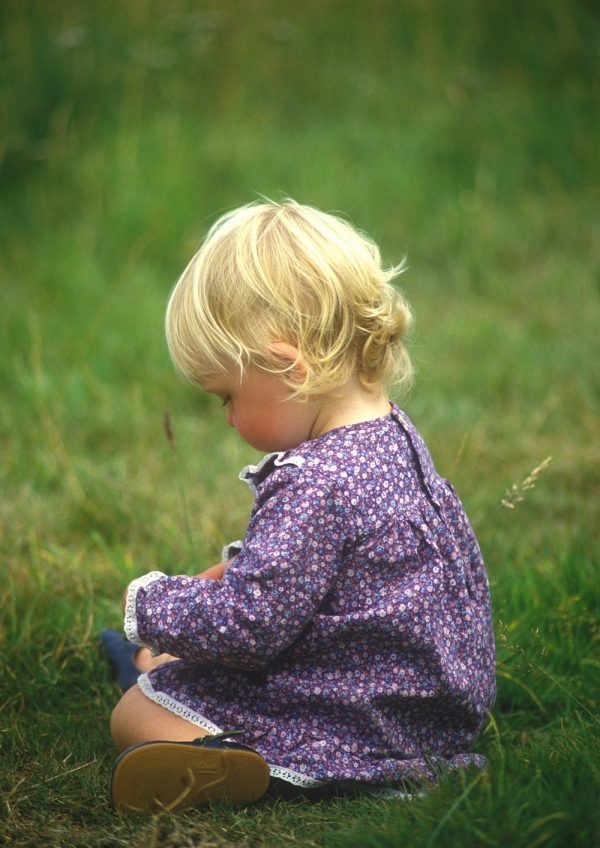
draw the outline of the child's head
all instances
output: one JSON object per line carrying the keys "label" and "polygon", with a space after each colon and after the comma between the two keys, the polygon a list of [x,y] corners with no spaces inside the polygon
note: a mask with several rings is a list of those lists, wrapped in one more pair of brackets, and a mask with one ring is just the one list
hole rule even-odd
{"label": "child's head", "polygon": [[[298,397],[310,398],[334,392],[356,376],[366,389],[377,389],[391,383],[408,383],[412,369],[402,339],[412,317],[407,304],[389,283],[403,268],[382,269],[378,246],[344,220],[289,200],[251,204],[225,215],[217,221],[176,285],[167,308],[167,338],[173,360],[186,376],[200,385],[224,368],[253,366],[283,376]],[[303,368],[298,369],[275,348],[278,342],[298,350]]]}

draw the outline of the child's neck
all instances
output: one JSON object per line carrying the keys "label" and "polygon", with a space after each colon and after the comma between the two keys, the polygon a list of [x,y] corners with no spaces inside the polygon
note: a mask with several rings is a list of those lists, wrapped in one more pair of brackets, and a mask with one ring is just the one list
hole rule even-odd
{"label": "child's neck", "polygon": [[361,386],[358,380],[354,380],[341,395],[330,397],[315,405],[316,414],[310,433],[310,438],[314,439],[338,427],[376,419],[388,415],[390,411],[390,404],[381,390],[373,391],[368,391]]}

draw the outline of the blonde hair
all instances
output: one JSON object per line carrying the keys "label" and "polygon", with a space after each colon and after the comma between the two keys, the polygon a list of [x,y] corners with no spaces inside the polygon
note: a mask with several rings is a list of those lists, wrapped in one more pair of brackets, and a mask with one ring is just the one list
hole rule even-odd
{"label": "blonde hair", "polygon": [[[384,270],[379,251],[372,240],[341,219],[290,200],[253,203],[225,215],[215,223],[173,290],[167,310],[166,327],[168,344],[174,364],[193,382],[201,384],[233,363],[242,370],[250,364],[269,372],[281,374],[298,398],[333,393],[356,375],[364,388],[373,389],[393,384],[408,385],[412,366],[402,339],[412,319],[408,304],[389,282],[403,270],[403,264]],[[268,348],[278,342],[296,347],[304,365],[301,378],[292,363]]]}

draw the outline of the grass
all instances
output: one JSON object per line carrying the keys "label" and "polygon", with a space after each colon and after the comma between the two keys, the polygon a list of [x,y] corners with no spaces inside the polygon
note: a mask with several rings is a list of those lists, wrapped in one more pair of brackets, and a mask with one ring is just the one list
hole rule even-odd
{"label": "grass", "polygon": [[[600,842],[599,789],[600,616],[599,612],[600,370],[599,61],[599,21],[594,5],[583,2],[363,2],[164,2],[7,3],[0,10],[0,442],[2,446],[0,513],[0,845],[175,847],[200,845],[413,846],[592,846]],[[408,253],[409,269],[401,281],[418,317],[411,346],[419,371],[414,389],[402,404],[425,436],[440,472],[452,478],[467,508],[489,566],[498,643],[498,700],[476,748],[491,760],[488,774],[455,776],[415,802],[341,800],[313,805],[269,801],[241,810],[220,805],[152,820],[118,817],[105,796],[113,758],[107,722],[118,695],[98,661],[96,639],[101,626],[119,626],[121,592],[131,578],[156,567],[170,573],[193,573],[215,562],[225,541],[242,536],[251,500],[235,474],[257,455],[226,428],[217,405],[177,379],[168,360],[161,326],[169,290],[209,224],[220,212],[257,196],[291,197],[346,214],[379,241],[391,262]],[[511,511],[500,504],[548,455],[553,459]],[[165,439],[164,410],[171,411],[177,449]]]}

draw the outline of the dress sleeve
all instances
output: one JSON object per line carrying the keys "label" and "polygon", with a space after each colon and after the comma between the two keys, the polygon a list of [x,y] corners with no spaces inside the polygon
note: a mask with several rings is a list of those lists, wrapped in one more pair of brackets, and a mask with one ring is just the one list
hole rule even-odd
{"label": "dress sleeve", "polygon": [[215,663],[248,670],[261,670],[297,638],[317,611],[337,576],[347,535],[345,503],[341,490],[328,480],[315,479],[294,466],[285,466],[273,472],[259,488],[242,550],[221,581],[186,577],[160,577],[137,587],[135,601],[137,638],[156,650],[201,663]]}
{"label": "dress sleeve", "polygon": [[154,656],[158,653],[152,644],[148,644],[141,639],[137,627],[137,616],[136,612],[137,602],[137,594],[139,590],[155,580],[165,577],[164,573],[157,571],[153,571],[130,582],[126,596],[124,614],[124,629],[126,638],[131,642],[138,645],[151,648]]}

